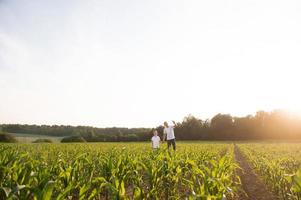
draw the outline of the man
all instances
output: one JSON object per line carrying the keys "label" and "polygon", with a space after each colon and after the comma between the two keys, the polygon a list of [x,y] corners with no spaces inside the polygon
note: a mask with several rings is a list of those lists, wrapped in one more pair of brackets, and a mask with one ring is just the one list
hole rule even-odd
{"label": "man", "polygon": [[174,121],[173,122],[174,125],[170,125],[170,127],[167,122],[164,122],[163,140],[164,143],[165,139],[167,140],[168,150],[172,144],[173,148],[173,150],[176,150],[175,138],[174,131],[174,126],[176,125]]}

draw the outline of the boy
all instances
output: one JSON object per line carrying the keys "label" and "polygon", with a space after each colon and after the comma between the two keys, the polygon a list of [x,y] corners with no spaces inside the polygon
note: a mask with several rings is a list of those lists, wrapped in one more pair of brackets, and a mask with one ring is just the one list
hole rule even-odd
{"label": "boy", "polygon": [[154,130],[153,133],[154,134],[152,138],[151,137],[152,145],[153,150],[154,149],[158,149],[159,148],[160,138],[158,135],[158,134],[157,130]]}

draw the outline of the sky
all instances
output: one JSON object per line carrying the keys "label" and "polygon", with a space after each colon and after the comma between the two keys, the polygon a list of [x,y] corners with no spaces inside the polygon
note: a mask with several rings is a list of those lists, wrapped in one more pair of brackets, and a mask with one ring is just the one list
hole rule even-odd
{"label": "sky", "polygon": [[262,110],[270,111],[276,109],[282,109],[301,114],[301,56],[301,0],[213,0],[209,1],[195,0],[130,0],[126,1],[116,0],[51,0],[0,0],[0,123],[86,125],[100,127],[122,126],[127,127],[154,127],[166,120],[182,121],[184,117],[190,114],[203,119],[210,118],[219,112],[238,116],[244,116]]}

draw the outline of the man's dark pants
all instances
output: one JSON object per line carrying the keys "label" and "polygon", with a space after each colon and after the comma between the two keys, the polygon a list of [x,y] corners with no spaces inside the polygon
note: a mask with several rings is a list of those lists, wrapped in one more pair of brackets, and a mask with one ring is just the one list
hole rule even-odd
{"label": "man's dark pants", "polygon": [[176,150],[176,146],[175,139],[170,139],[172,140],[167,140],[168,150],[172,144],[174,150]]}

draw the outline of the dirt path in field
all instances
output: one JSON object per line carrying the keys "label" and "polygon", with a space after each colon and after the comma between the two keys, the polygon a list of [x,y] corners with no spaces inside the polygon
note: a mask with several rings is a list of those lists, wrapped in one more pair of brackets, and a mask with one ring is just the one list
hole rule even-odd
{"label": "dirt path in field", "polygon": [[239,199],[242,200],[277,200],[277,197],[270,192],[265,185],[259,178],[252,168],[251,167],[246,159],[242,154],[237,146],[235,144],[234,155],[235,153],[235,158],[237,162],[241,168],[241,170],[238,170],[238,175],[240,176],[242,184],[242,187],[244,191],[240,191],[239,194]]}

